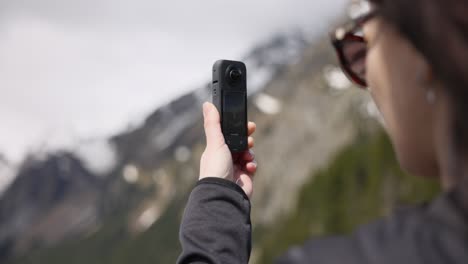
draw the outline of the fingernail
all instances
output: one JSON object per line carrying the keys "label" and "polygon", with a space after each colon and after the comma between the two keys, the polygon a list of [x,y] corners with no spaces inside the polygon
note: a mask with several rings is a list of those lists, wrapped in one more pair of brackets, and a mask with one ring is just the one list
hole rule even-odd
{"label": "fingernail", "polygon": [[203,105],[203,115],[206,116],[208,111],[208,104],[206,101]]}
{"label": "fingernail", "polygon": [[240,181],[240,177],[236,180],[236,184],[240,186],[242,186],[242,182]]}

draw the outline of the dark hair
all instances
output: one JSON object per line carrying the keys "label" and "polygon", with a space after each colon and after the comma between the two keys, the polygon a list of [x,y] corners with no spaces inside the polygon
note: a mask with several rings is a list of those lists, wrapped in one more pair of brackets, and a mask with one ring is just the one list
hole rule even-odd
{"label": "dark hair", "polygon": [[453,133],[452,138],[453,149],[455,158],[451,176],[456,177],[457,185],[455,192],[462,207],[468,212],[468,175],[463,175],[463,159],[468,156],[468,29],[468,1],[462,0],[380,0],[368,0],[375,5],[383,19],[396,27],[426,59],[431,64],[435,75],[442,83],[451,101],[453,115],[452,126]]}

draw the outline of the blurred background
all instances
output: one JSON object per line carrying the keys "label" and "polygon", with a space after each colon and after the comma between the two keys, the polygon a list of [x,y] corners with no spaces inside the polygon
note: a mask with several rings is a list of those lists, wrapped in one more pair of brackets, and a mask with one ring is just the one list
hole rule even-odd
{"label": "blurred background", "polygon": [[252,201],[253,248],[250,264],[269,263],[289,247],[316,236],[349,233],[358,225],[387,214],[397,208],[427,201],[440,190],[437,183],[411,177],[400,171],[376,108],[365,91],[354,88],[339,69],[327,35],[330,30],[367,9],[361,2],[348,0],[267,0],[229,2],[213,0],[192,1],[126,0],[3,0],[0,6],[0,263],[174,263],[180,251],[178,228],[187,198],[198,177],[200,156],[205,146],[201,108],[203,101],[211,101],[210,86],[212,64],[219,59],[243,60],[248,66],[249,120],[257,123],[254,151],[259,164]]}

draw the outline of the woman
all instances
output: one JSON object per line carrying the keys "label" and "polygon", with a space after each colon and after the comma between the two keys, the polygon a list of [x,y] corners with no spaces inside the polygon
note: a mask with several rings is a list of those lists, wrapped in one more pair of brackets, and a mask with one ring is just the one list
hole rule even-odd
{"label": "woman", "polygon": [[[349,236],[309,240],[304,245],[290,249],[276,263],[468,263],[468,118],[464,118],[468,111],[468,2],[460,0],[373,0],[370,12],[354,21],[352,26],[337,30],[332,39],[344,71],[355,83],[368,89],[382,114],[401,166],[410,173],[424,177],[438,177],[444,190],[436,199],[426,206],[394,214],[389,217],[361,227]],[[251,248],[250,199],[253,191],[252,178],[257,166],[251,151],[232,158],[224,142],[219,123],[219,115],[211,103],[204,103],[204,112],[207,147],[201,158],[200,179],[190,196],[181,225],[180,236],[183,251],[177,263],[248,263]],[[255,131],[255,124],[249,122],[249,136]],[[253,147],[253,139],[249,137],[249,147]]]}

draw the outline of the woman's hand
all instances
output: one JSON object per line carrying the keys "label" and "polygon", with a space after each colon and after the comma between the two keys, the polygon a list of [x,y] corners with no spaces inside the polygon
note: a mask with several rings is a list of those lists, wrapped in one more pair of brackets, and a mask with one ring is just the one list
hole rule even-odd
{"label": "woman's hand", "polygon": [[220,115],[213,103],[206,102],[203,104],[204,126],[207,145],[201,157],[200,168],[200,179],[207,177],[217,177],[226,179],[237,183],[242,188],[250,199],[253,193],[253,177],[257,169],[257,163],[254,158],[254,154],[251,149],[254,145],[254,139],[250,136],[254,133],[256,126],[254,122],[248,122],[248,146],[249,150],[239,153],[232,154],[225,142],[220,123]]}

